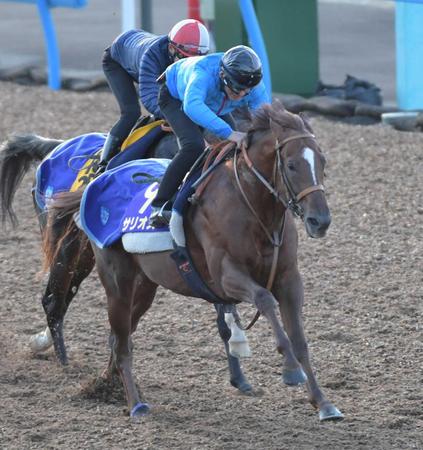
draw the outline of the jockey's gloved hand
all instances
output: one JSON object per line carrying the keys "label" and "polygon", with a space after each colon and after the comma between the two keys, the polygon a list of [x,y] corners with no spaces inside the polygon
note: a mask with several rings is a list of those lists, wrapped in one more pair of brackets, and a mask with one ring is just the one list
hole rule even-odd
{"label": "jockey's gloved hand", "polygon": [[244,132],[234,131],[229,135],[228,139],[231,141],[236,143],[238,147],[240,147],[243,141],[246,139],[247,133]]}

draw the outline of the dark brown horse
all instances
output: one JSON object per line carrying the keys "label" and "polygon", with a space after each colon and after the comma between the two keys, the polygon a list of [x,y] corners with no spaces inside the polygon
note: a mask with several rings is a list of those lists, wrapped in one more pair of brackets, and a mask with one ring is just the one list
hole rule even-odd
{"label": "dark brown horse", "polygon": [[[66,217],[60,216],[50,223],[50,235],[58,244],[56,249],[55,256],[45,268],[49,273],[46,289],[42,297],[42,303],[47,319],[47,328],[33,336],[30,341],[31,349],[35,352],[45,351],[53,344],[58,360],[63,364],[67,364],[68,360],[64,338],[63,328],[65,315],[72,300],[77,293],[80,285],[93,269],[95,263],[92,248],[85,234],[77,228],[73,228],[63,237],[64,232],[73,221],[71,216]],[[0,149],[0,193],[2,217],[4,222],[7,217],[16,226],[17,219],[12,207],[14,196],[17,189],[25,174],[34,163],[39,162],[58,146],[63,141],[45,138],[29,134],[13,137],[3,143]],[[230,330],[224,319],[226,306],[215,304],[217,315],[217,324],[219,333],[224,343],[229,367],[231,384],[245,394],[253,389],[243,374],[238,357],[233,356],[230,352],[234,331],[241,335],[241,349],[244,345],[245,335],[236,328]],[[166,158],[172,158],[178,149],[174,135],[166,135],[155,145],[150,149],[147,157]],[[40,210],[34,199],[34,208],[39,220],[42,237],[44,236],[46,225],[46,212]]]}
{"label": "dark brown horse", "polygon": [[[282,378],[286,384],[293,385],[307,382],[311,404],[318,409],[321,420],[342,418],[342,414],[324,395],[318,385],[311,366],[302,322],[303,287],[297,264],[297,233],[290,209],[302,217],[308,236],[319,238],[325,235],[331,220],[323,186],[325,160],[309,125],[299,116],[291,114],[280,106],[266,106],[257,113],[248,135],[248,147],[217,168],[210,177],[198,203],[189,209],[185,224],[188,245],[197,269],[212,290],[229,304],[235,300],[253,304],[270,323],[284,365]],[[195,296],[179,275],[169,252],[153,253],[144,255],[126,253],[120,241],[108,248],[101,249],[93,245],[98,272],[107,295],[112,341],[110,361],[106,373],[118,372],[124,386],[131,416],[143,415],[149,411],[149,404],[141,403],[132,373],[132,351],[131,334],[136,330],[139,320],[151,306],[158,284],[184,296]],[[79,203],[81,197],[76,193],[55,202],[50,215],[71,213]],[[55,242],[53,238],[48,243],[50,255],[54,250]],[[282,323],[277,314],[277,307],[282,318]]]}

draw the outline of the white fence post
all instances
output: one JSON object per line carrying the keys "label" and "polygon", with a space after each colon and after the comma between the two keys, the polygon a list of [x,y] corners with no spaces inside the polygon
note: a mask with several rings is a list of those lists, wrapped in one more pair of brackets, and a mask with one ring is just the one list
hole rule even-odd
{"label": "white fence post", "polygon": [[122,8],[121,12],[122,20],[122,32],[132,29],[137,28],[136,19],[136,0],[122,0]]}

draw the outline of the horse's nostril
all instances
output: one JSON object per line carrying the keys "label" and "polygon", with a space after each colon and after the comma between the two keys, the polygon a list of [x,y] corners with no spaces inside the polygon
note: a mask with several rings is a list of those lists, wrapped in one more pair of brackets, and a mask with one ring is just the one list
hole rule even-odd
{"label": "horse's nostril", "polygon": [[331,222],[331,219],[329,214],[328,216],[324,216],[312,217],[308,217],[306,220],[308,226],[312,229],[316,231],[322,231],[326,230],[329,226]]}
{"label": "horse's nostril", "polygon": [[319,225],[319,221],[316,219],[312,217],[308,218],[307,217],[307,222],[313,227],[318,227]]}

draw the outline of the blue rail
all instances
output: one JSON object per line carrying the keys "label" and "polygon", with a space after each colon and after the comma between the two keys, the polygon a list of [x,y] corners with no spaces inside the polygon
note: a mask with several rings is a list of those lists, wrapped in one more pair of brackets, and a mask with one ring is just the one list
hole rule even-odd
{"label": "blue rail", "polygon": [[46,47],[48,66],[48,85],[53,90],[59,90],[61,86],[60,65],[60,54],[57,42],[54,24],[51,16],[50,9],[54,7],[64,7],[81,8],[87,5],[87,0],[0,0],[3,1],[36,4],[40,17],[43,29]]}
{"label": "blue rail", "polygon": [[261,59],[263,67],[263,78],[270,102],[272,97],[272,88],[269,62],[264,41],[259,24],[252,1],[253,0],[238,0],[240,10],[251,45]]}
{"label": "blue rail", "polygon": [[397,102],[398,106],[402,109],[409,110],[423,110],[423,60],[422,56],[423,48],[423,0],[397,0],[396,5],[396,48]]}

